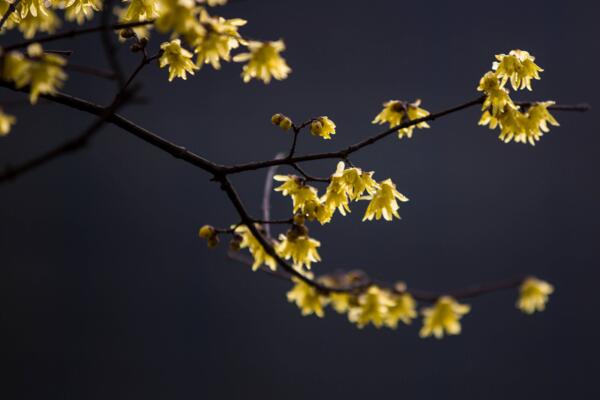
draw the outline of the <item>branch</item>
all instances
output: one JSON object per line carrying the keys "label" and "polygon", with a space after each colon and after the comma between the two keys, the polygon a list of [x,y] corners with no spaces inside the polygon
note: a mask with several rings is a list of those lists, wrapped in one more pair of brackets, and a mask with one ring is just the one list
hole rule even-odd
{"label": "branch", "polygon": [[7,182],[31,170],[44,165],[57,158],[84,148],[92,137],[97,133],[104,124],[108,118],[122,106],[134,95],[135,88],[125,93],[122,93],[114,102],[105,109],[98,119],[79,135],[73,139],[67,141],[53,149],[34,158],[15,167],[7,166],[4,172],[0,173],[0,184]]}
{"label": "branch", "polygon": [[9,6],[7,10],[0,20],[0,31],[8,19],[15,11],[21,0],[17,0],[13,2],[15,3],[9,3]]}
{"label": "branch", "polygon": [[105,30],[117,30],[152,24],[155,20],[148,20],[146,21],[140,21],[114,24],[107,26],[101,25],[96,27],[77,29],[73,29],[60,33],[50,35],[43,37],[31,39],[15,44],[4,47],[4,51],[6,52],[26,47],[34,43],[43,43],[67,38],[71,38],[92,33],[99,32]]}
{"label": "branch", "polygon": [[117,51],[110,29],[106,28],[109,26],[110,18],[112,14],[112,5],[115,0],[106,0],[104,3],[101,18],[101,25],[103,28],[101,31],[101,40],[105,55],[115,77],[119,88],[123,88],[125,85],[125,76],[121,65],[118,58]]}
{"label": "branch", "polygon": [[[232,174],[265,168],[277,165],[287,164],[291,165],[302,162],[325,159],[345,159],[351,154],[365,147],[373,144],[401,129],[415,125],[424,122],[432,121],[439,118],[483,103],[485,97],[483,96],[439,112],[430,114],[424,117],[404,122],[397,126],[384,131],[338,151],[312,154],[302,156],[290,157],[283,159],[276,159],[236,165],[225,168],[225,174]],[[586,103],[579,105],[555,105],[547,108],[551,110],[562,111],[573,111],[582,112],[587,111],[591,108]],[[516,104],[523,105],[533,104],[530,102],[522,102]]]}
{"label": "branch", "polygon": [[[212,174],[221,174],[224,167],[208,160],[186,149],[185,147],[177,145],[146,129],[137,125],[131,121],[116,113],[109,116],[105,121],[115,125],[146,142],[164,151],[173,156]],[[44,94],[39,96],[50,101],[68,106],[74,109],[98,116],[102,115],[104,108],[88,101],[62,93],[58,92],[53,95]],[[0,86],[19,92],[28,93],[29,91],[27,87],[17,89],[13,84],[2,81],[0,81]]]}

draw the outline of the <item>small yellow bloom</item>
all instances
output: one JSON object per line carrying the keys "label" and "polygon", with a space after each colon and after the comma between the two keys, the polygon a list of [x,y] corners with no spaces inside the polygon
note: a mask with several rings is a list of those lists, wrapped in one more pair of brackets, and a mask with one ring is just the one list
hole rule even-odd
{"label": "small yellow bloom", "polygon": [[491,107],[491,113],[494,117],[498,115],[508,107],[512,108],[516,108],[511,99],[508,92],[500,83],[498,75],[490,71],[485,74],[481,79],[477,90],[485,93],[486,97],[481,110],[486,110]]}
{"label": "small yellow bloom", "polygon": [[128,3],[129,3],[123,16],[124,21],[142,21],[154,19],[160,16],[161,8],[161,2],[154,0],[129,0]]}
{"label": "small yellow bloom", "polygon": [[188,43],[192,43],[205,33],[205,29],[200,22],[198,15],[196,4],[194,0],[159,0],[159,15],[154,24],[159,32],[164,33],[172,33],[172,36],[182,36]]}
{"label": "small yellow bloom", "polygon": [[504,54],[495,55],[498,61],[493,63],[493,69],[502,80],[503,87],[509,79],[514,90],[522,89],[526,88],[531,91],[531,79],[540,80],[539,72],[544,70],[534,63],[535,58],[526,51],[520,50],[512,50],[508,55]]}
{"label": "small yellow bloom", "polygon": [[13,13],[6,24],[6,28],[10,29],[16,25],[23,34],[25,38],[33,38],[38,32],[53,33],[60,27],[61,21],[55,12],[50,9],[46,9],[44,13],[38,13],[35,17],[32,13],[28,13],[25,17],[18,17],[17,13]]}
{"label": "small yellow bloom", "polygon": [[324,316],[323,308],[326,302],[326,298],[319,293],[316,289],[306,283],[295,277],[291,278],[296,285],[287,293],[287,298],[289,302],[294,302],[301,310],[303,316],[314,314],[321,318]]}
{"label": "small yellow bloom", "polygon": [[94,13],[102,10],[102,0],[65,0],[61,6],[65,9],[65,16],[68,21],[76,21],[79,25],[83,24],[87,20],[93,19]]}
{"label": "small yellow bloom", "polygon": [[291,258],[295,268],[300,269],[304,266],[308,269],[310,269],[312,263],[321,261],[320,255],[318,253],[317,248],[321,246],[320,242],[306,235],[296,236],[288,234],[289,235],[279,235],[280,242],[276,248],[276,252],[283,258],[287,260]]}
{"label": "small yellow bloom", "polygon": [[470,311],[470,306],[459,303],[451,297],[444,296],[439,298],[434,306],[423,310],[423,326],[420,332],[420,337],[424,338],[433,335],[439,339],[444,336],[444,332],[449,335],[455,335],[460,334],[461,328],[460,319]]}
{"label": "small yellow bloom", "polygon": [[401,202],[406,202],[409,200],[405,196],[396,190],[396,186],[389,178],[384,181],[379,183],[376,191],[372,194],[364,198],[367,199],[371,199],[362,221],[375,219],[378,220],[382,218],[388,221],[392,221],[393,217],[400,219],[400,216],[398,212],[399,206],[397,200]]}
{"label": "small yellow bloom", "polygon": [[[235,233],[241,237],[241,241],[238,248],[248,248],[255,261],[252,266],[252,270],[255,271],[263,264],[267,265],[271,270],[275,271],[277,267],[277,262],[273,257],[268,254],[264,248],[248,228],[246,225],[241,225],[235,228]],[[276,241],[273,246],[277,246]]]}
{"label": "small yellow bloom", "polygon": [[410,324],[412,319],[417,318],[416,303],[412,296],[407,293],[403,293],[403,294],[391,297],[394,303],[393,305],[389,307],[385,320],[385,325],[391,328],[396,328],[399,320],[406,324]]}
{"label": "small yellow bloom", "polygon": [[349,203],[349,199],[347,194],[345,182],[341,179],[331,179],[325,194],[320,198],[321,203],[325,209],[329,210],[332,216],[336,209],[344,216],[350,211]]}
{"label": "small yellow bloom", "polygon": [[[420,107],[421,101],[422,100],[418,99],[411,103],[407,103],[397,100],[391,100],[383,104],[383,109],[375,118],[372,122],[374,124],[383,124],[388,123],[391,129],[405,122],[425,117],[429,115],[428,111]],[[429,127],[428,123],[424,121],[414,125],[404,128],[398,130],[398,137],[401,138],[406,137],[411,138],[415,127],[420,129]]]}
{"label": "small yellow bloom", "polygon": [[279,55],[285,48],[283,41],[262,42],[252,41],[246,44],[250,52],[236,55],[233,60],[237,62],[249,61],[243,68],[242,75],[244,82],[249,82],[253,77],[261,80],[266,84],[270,83],[271,79],[282,80],[286,78],[291,71],[285,60]]}
{"label": "small yellow bloom", "polygon": [[346,313],[350,309],[352,298],[351,294],[345,293],[331,292],[329,295],[329,299],[335,311],[341,314]]}
{"label": "small yellow bloom", "polygon": [[370,323],[379,328],[383,325],[388,314],[390,308],[394,306],[394,302],[391,297],[390,293],[375,286],[371,286],[367,291],[361,294],[358,298],[358,305],[350,309],[348,313],[348,317],[351,322],[356,323],[359,328],[362,328]]}
{"label": "small yellow bloom", "polygon": [[240,19],[227,19],[220,17],[210,17],[203,8],[200,15],[200,21],[205,30],[204,34],[198,37],[193,43],[197,58],[196,65],[201,66],[204,64],[211,64],[214,69],[220,69],[220,59],[229,62],[231,58],[230,54],[232,50],[238,48],[240,44],[246,44],[238,32],[238,28],[245,25],[247,21]]}
{"label": "small yellow bloom", "polygon": [[273,190],[280,192],[285,196],[291,196],[293,203],[293,212],[302,211],[304,214],[307,203],[319,203],[319,200],[316,188],[305,184],[303,180],[294,175],[275,175],[273,179],[279,182],[283,182],[284,183]]}
{"label": "small yellow bloom", "polygon": [[376,192],[378,185],[376,181],[372,179],[373,172],[367,172],[355,167],[349,168],[345,168],[344,162],[340,161],[337,165],[336,172],[331,177],[332,181],[337,180],[348,196],[350,200],[356,201],[363,195],[365,191],[369,194],[372,194]]}
{"label": "small yellow bloom", "polygon": [[9,53],[5,68],[3,75],[6,79],[14,81],[16,86],[19,88],[29,85],[30,89],[30,100],[32,104],[36,103],[40,94],[54,94],[62,85],[67,76],[63,71],[63,67],[66,63],[65,59],[60,55],[44,53],[42,48],[39,44],[35,43],[30,45],[27,49],[28,59],[15,53]]}
{"label": "small yellow bloom", "polygon": [[185,80],[187,79],[187,73],[194,75],[194,71],[199,68],[191,61],[192,53],[181,47],[181,43],[180,39],[176,39],[169,42],[164,42],[160,47],[163,52],[159,60],[160,69],[166,66],[169,66],[169,81],[172,81],[176,76]]}
{"label": "small yellow bloom", "polygon": [[308,220],[312,221],[316,219],[321,224],[329,223],[335,211],[335,208],[328,207],[322,203],[320,199],[315,200],[317,201],[308,201],[304,204],[303,211],[305,215]]}
{"label": "small yellow bloom", "polygon": [[8,114],[4,113],[2,109],[0,107],[0,136],[4,136],[8,134],[10,132],[11,128],[16,122],[16,117],[13,116]]}
{"label": "small yellow bloom", "polygon": [[544,311],[549,295],[554,292],[553,286],[547,282],[531,277],[525,280],[520,287],[520,294],[517,303],[517,307],[524,312],[528,314],[532,314],[536,311]]}
{"label": "small yellow bloom", "polygon": [[315,136],[319,136],[325,139],[331,139],[331,135],[336,134],[335,130],[336,126],[335,123],[325,116],[321,116],[313,121],[310,126],[310,130],[311,134]]}

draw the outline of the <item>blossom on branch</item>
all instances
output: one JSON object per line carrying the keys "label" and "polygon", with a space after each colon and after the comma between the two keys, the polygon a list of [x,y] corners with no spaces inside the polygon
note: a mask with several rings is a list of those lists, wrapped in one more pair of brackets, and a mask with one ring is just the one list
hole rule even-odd
{"label": "blossom on branch", "polygon": [[433,307],[425,308],[422,312],[424,317],[423,322],[423,326],[419,334],[423,338],[431,336],[433,334],[436,338],[441,339],[445,333],[449,335],[458,335],[461,331],[460,319],[470,311],[470,306],[459,303],[451,297],[447,296],[440,297]]}
{"label": "blossom on branch", "polygon": [[164,42],[161,46],[162,54],[159,59],[159,64],[161,68],[168,66],[169,68],[169,81],[172,81],[176,76],[185,80],[187,79],[187,73],[194,75],[194,71],[199,68],[191,61],[192,53],[181,47],[181,42],[178,38],[169,42]]}
{"label": "blossom on branch", "polygon": [[396,190],[396,186],[389,178],[384,181],[379,183],[376,192],[364,198],[371,200],[363,218],[363,221],[383,218],[388,221],[392,221],[393,217],[400,219],[398,201],[403,202],[409,201],[408,198]]}
{"label": "blossom on branch", "polygon": [[282,39],[277,41],[265,42],[252,41],[247,44],[250,53],[242,53],[235,56],[233,60],[237,62],[248,62],[243,68],[242,76],[245,83],[254,78],[262,80],[266,84],[270,83],[271,79],[282,80],[286,78],[291,71],[285,60],[279,55],[286,48]]}
{"label": "blossom on branch", "polygon": [[520,287],[520,291],[519,298],[517,302],[517,307],[522,311],[528,314],[531,314],[537,311],[542,311],[544,310],[550,294],[554,292],[553,286],[547,282],[532,277],[525,280]]}
{"label": "blossom on branch", "polygon": [[[418,99],[413,102],[408,104],[398,100],[391,100],[383,104],[383,109],[375,118],[372,122],[374,124],[383,124],[388,123],[391,129],[405,122],[425,117],[429,115],[428,111],[420,107],[421,101],[422,100]],[[398,137],[401,138],[406,137],[411,138],[415,127],[419,129],[431,127],[424,121],[398,130]]]}

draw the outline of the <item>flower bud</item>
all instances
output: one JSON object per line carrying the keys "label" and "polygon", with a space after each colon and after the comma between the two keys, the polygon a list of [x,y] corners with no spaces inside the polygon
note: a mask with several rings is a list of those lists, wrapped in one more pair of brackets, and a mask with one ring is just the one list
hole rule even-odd
{"label": "flower bud", "polygon": [[208,239],[207,240],[216,235],[216,232],[214,227],[210,225],[203,225],[199,230],[199,236],[204,239]]}
{"label": "flower bud", "polygon": [[292,123],[291,119],[284,115],[283,114],[277,113],[272,116],[271,121],[274,125],[275,125],[286,131],[290,129],[292,127]]}
{"label": "flower bud", "polygon": [[216,235],[214,235],[207,240],[207,244],[209,248],[213,248],[218,246],[219,242],[220,241],[218,236]]}

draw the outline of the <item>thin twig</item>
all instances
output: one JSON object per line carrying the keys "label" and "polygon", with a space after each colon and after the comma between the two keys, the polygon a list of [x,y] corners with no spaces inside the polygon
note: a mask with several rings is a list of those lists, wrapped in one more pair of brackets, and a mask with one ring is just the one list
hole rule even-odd
{"label": "thin twig", "polygon": [[12,3],[9,3],[9,6],[7,10],[1,18],[0,21],[0,29],[1,31],[5,23],[8,19],[16,10],[21,0],[16,0]]}
{"label": "thin twig", "polygon": [[103,25],[89,28],[73,29],[67,31],[38,38],[31,39],[18,43],[4,47],[4,51],[6,52],[26,47],[34,43],[43,43],[67,38],[71,38],[87,34],[99,32],[107,29],[112,30],[118,30],[140,26],[148,25],[154,23],[154,20],[149,20],[145,21],[141,21],[113,24],[107,27]]}
{"label": "thin twig", "polygon": [[105,110],[93,123],[78,136],[65,142],[57,147],[15,167],[7,166],[4,172],[0,173],[0,184],[14,179],[19,176],[36,168],[44,165],[57,158],[81,149],[86,146],[90,140],[100,129],[105,123],[107,119],[131,98],[135,90],[131,90],[123,94],[109,106]]}
{"label": "thin twig", "polygon": [[119,89],[123,88],[125,85],[125,76],[121,65],[118,58],[117,49],[114,43],[113,32],[108,28],[112,14],[112,6],[115,0],[106,0],[103,5],[104,6],[101,17],[101,23],[103,28],[101,31],[101,41],[105,56],[112,70]]}

